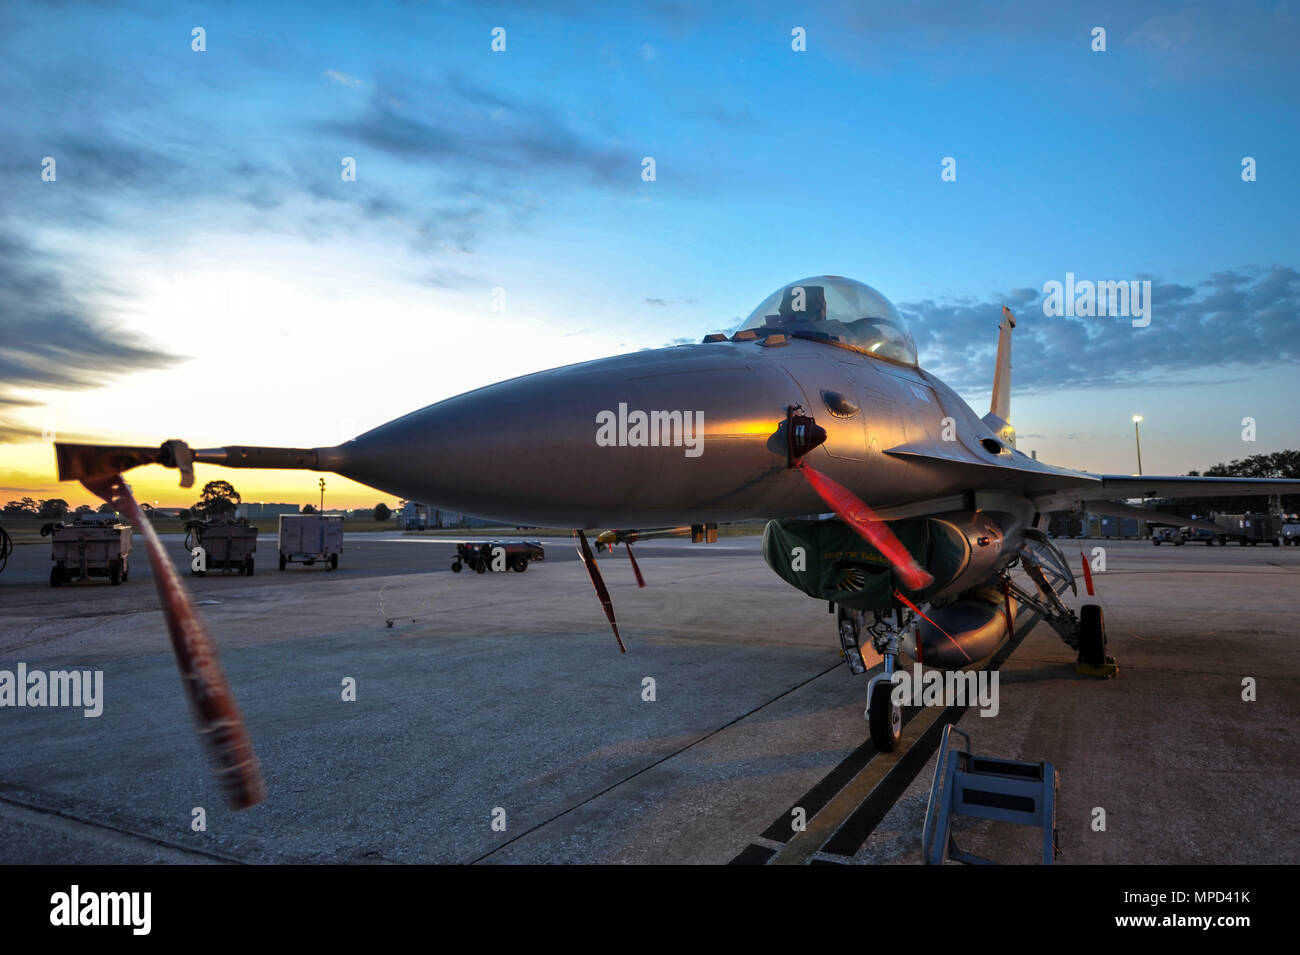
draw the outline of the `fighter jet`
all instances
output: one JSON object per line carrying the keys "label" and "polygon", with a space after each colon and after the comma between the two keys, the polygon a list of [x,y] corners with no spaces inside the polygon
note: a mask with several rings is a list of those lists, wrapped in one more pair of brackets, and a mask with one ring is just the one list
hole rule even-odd
{"label": "fighter jet", "polygon": [[[1069,608],[1060,595],[1077,586],[1068,561],[1044,532],[1051,512],[1088,510],[1186,526],[1190,521],[1122,503],[1140,497],[1300,494],[1300,480],[1103,475],[1052,466],[1018,452],[1010,413],[1012,313],[1002,309],[990,413],[980,416],[939,379],[921,368],[908,326],[888,298],[862,282],[825,274],[784,285],[762,301],[733,334],[709,334],[700,342],[569,365],[504,381],[429,405],[334,447],[304,449],[233,446],[198,451],[172,440],[155,449],[59,445],[60,477],[81,479],[116,500],[123,497],[122,469],[158,462],[189,472],[194,461],[244,468],[300,468],[337,473],[393,495],[512,524],[570,527],[621,649],[614,609],[584,532],[612,528],[598,542],[628,545],[639,537],[682,533],[707,542],[723,522],[766,520],[763,555],[780,578],[835,610],[840,647],[852,672],[867,672],[862,645],[868,641],[885,663],[867,687],[866,716],[874,745],[888,751],[899,746],[902,713],[889,697],[899,659],[945,669],[981,667],[1014,635],[1017,614],[1030,609],[1048,622],[1087,666],[1105,666],[1105,631],[1099,604]],[[1010,575],[1016,564],[1025,569],[1028,587]]]}

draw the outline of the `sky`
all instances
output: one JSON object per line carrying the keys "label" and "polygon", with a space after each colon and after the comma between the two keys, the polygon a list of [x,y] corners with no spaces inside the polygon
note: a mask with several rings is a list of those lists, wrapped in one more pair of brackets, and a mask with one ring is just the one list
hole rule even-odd
{"label": "sky", "polygon": [[[772,290],[805,276],[840,273],[871,284],[909,320],[924,366],[986,411],[1001,305],[1016,312],[1012,414],[1021,448],[1055,464],[1117,474],[1136,470],[1132,414],[1142,414],[1143,471],[1175,474],[1252,454],[1300,447],[1300,187],[1294,169],[1300,108],[1300,5],[1289,3],[588,4],[19,2],[0,5],[0,495],[92,502],[81,486],[56,481],[51,441],[330,446],[418,407],[516,374],[731,331]],[[1151,282],[1150,321],[1045,314],[1045,286],[1075,280]],[[230,479],[246,500],[316,502],[318,474],[198,468],[197,480]],[[164,468],[131,472],[139,498],[181,507],[196,499]],[[395,503],[379,492],[327,475],[327,507]]]}

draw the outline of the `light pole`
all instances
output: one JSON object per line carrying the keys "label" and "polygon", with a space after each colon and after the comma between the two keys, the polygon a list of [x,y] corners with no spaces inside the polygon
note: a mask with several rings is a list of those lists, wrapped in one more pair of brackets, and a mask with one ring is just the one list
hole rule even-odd
{"label": "light pole", "polygon": [[[1138,444],[1138,473],[1141,477],[1141,414],[1134,414],[1134,439]],[[325,478],[321,478],[322,486],[325,482]]]}
{"label": "light pole", "polygon": [[323,477],[319,479],[319,485],[321,497],[320,498],[320,512],[323,516],[323,502],[326,485],[325,479]]}

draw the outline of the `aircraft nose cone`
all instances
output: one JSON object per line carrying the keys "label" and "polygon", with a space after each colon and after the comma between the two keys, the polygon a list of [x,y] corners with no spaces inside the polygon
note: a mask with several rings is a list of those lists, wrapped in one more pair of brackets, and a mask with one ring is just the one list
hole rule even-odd
{"label": "aircraft nose cone", "polygon": [[[788,375],[747,362],[738,348],[701,345],[656,350],[563,367],[506,381],[450,398],[388,423],[324,453],[324,466],[358,481],[410,500],[458,513],[518,524],[572,527],[647,527],[666,522],[736,520],[750,515],[767,502],[751,488],[760,478],[785,469],[784,446],[776,454],[769,439],[784,418],[786,405],[801,402]],[[801,487],[792,474],[791,488]]]}

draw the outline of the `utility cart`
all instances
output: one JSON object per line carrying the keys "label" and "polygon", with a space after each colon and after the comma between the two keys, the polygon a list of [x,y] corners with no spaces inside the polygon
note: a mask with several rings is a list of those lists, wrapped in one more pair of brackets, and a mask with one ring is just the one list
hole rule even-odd
{"label": "utility cart", "polygon": [[492,568],[500,549],[503,562],[500,566],[502,570],[507,569],[522,573],[526,571],[530,562],[544,560],[544,549],[539,541],[485,541],[483,542],[462,542],[457,545],[457,556],[450,568],[455,572],[460,572],[463,566],[467,566],[479,573],[483,573]]}
{"label": "utility cart", "polygon": [[1165,526],[1159,526],[1151,530],[1151,538],[1153,545],[1158,546],[1162,543],[1169,543],[1179,547],[1187,542],[1184,534],[1185,528]]}
{"label": "utility cart", "polygon": [[343,546],[343,518],[339,516],[325,516],[317,514],[300,514],[296,515],[281,515],[279,519],[279,568],[282,572],[290,562],[300,562],[309,567],[320,561],[330,570],[336,569]]}
{"label": "utility cart", "polygon": [[129,557],[132,547],[132,526],[118,522],[116,515],[92,515],[80,515],[73,523],[52,522],[41,527],[41,534],[52,538],[52,566],[49,585],[58,587],[65,583],[86,581],[93,577],[106,577],[112,585],[119,585],[129,578]]}
{"label": "utility cart", "polygon": [[1225,530],[1219,536],[1220,543],[1226,545],[1229,540],[1236,540],[1240,546],[1253,546],[1263,543],[1279,546],[1282,533],[1282,520],[1274,514],[1249,512],[1241,514],[1216,514],[1213,521]]}
{"label": "utility cart", "polygon": [[[185,547],[192,557],[190,574],[204,577],[209,570],[220,570],[224,573],[237,572],[251,577],[254,572],[254,557],[258,528],[249,524],[246,518],[218,518],[209,520],[190,520],[185,525],[186,534]],[[196,546],[204,549],[200,555],[193,552]]]}

